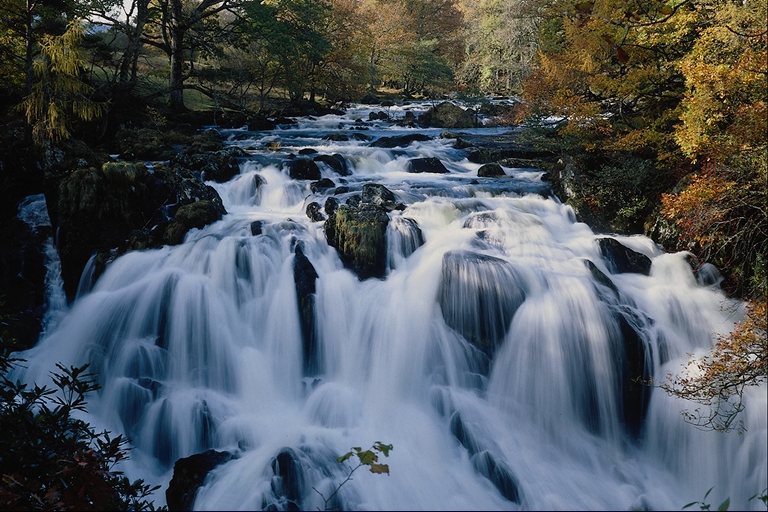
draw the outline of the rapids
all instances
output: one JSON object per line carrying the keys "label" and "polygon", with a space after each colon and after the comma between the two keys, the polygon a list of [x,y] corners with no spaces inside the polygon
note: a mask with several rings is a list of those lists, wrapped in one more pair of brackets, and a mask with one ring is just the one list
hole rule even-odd
{"label": "rapids", "polygon": [[[216,223],[189,233],[183,245],[124,254],[93,284],[86,270],[77,298],[69,307],[61,303],[60,283],[50,278],[49,325],[37,346],[23,354],[29,364],[23,378],[43,382],[56,362],[91,365],[103,388],[89,403],[89,422],[128,435],[134,448],[124,468],[129,476],[167,485],[175,460],[212,448],[232,452],[234,459],[214,469],[197,495],[195,509],[323,509],[323,500],[346,478],[347,467],[334,459],[354,446],[369,447],[375,440],[393,444],[388,477],[360,470],[339,491],[334,507],[361,510],[677,509],[715,487],[709,499],[716,505],[729,496],[733,509],[761,508],[751,496],[765,488],[767,479],[766,386],[749,391],[744,435],[702,432],[684,422],[679,412],[692,406],[630,380],[631,373],[660,378],[679,369],[690,353],[703,353],[744,314],[739,303],[725,299],[714,277],[699,283],[682,253],[665,255],[651,240],[640,236],[614,238],[652,259],[651,274],[615,273],[601,254],[598,234],[576,219],[572,209],[551,196],[539,170],[506,168],[507,178],[476,178],[478,168],[435,129],[417,130],[434,138],[395,149],[372,148],[365,139],[415,132],[383,120],[355,124],[372,110],[358,105],[343,115],[301,119],[270,132],[224,131],[229,141],[250,153],[238,177],[215,185],[229,214]],[[342,203],[367,183],[385,184],[406,207],[388,214],[386,278],[359,281],[325,240],[322,224],[306,217],[307,204],[335,195]],[[310,181],[291,180],[285,167],[290,155],[303,148],[343,156],[350,172],[344,178],[323,162],[321,175],[346,189],[310,190]],[[307,334],[298,306],[295,266],[298,246],[315,271],[313,314]],[[448,174],[406,173],[408,158],[437,156],[448,169]],[[393,118],[428,108],[428,104],[387,108]],[[313,338],[313,356],[304,354],[307,335]],[[463,132],[496,133],[500,128],[479,128]],[[162,490],[154,497],[159,505],[166,501]]]}

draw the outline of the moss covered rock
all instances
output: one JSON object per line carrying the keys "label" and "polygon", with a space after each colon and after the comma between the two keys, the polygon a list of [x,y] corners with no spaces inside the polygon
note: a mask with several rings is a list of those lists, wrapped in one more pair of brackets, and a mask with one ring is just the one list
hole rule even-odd
{"label": "moss covered rock", "polygon": [[344,265],[352,270],[362,279],[373,277],[381,278],[385,275],[387,250],[386,233],[389,220],[386,209],[380,206],[367,203],[361,203],[357,206],[341,205],[330,215],[325,225],[325,233],[329,244],[337,250]]}
{"label": "moss covered rock", "polygon": [[476,126],[475,116],[473,110],[466,110],[449,102],[443,102],[432,108],[419,117],[419,122],[422,126],[431,127],[458,128],[467,128]]}

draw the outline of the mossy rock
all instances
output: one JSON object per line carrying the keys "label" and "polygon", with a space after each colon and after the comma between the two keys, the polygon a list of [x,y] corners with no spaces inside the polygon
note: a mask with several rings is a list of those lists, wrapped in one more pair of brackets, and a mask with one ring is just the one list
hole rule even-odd
{"label": "mossy rock", "polygon": [[485,164],[480,167],[477,172],[477,177],[498,177],[507,176],[503,169],[499,164],[493,163],[488,163],[490,164]]}
{"label": "mossy rock", "polygon": [[385,209],[371,204],[361,204],[355,208],[345,205],[339,206],[327,220],[325,226],[325,233],[329,244],[337,250],[344,265],[352,270],[362,279],[373,277],[381,278],[385,275],[387,250],[386,235],[389,218]]}
{"label": "mossy rock", "polygon": [[470,110],[466,110],[449,102],[443,102],[427,111],[419,118],[419,122],[422,126],[450,128],[467,128],[476,126],[474,111]]}
{"label": "mossy rock", "polygon": [[179,207],[173,220],[166,226],[163,238],[164,243],[172,245],[182,243],[187,232],[194,228],[199,229],[222,218],[222,210],[214,201],[202,200]]}

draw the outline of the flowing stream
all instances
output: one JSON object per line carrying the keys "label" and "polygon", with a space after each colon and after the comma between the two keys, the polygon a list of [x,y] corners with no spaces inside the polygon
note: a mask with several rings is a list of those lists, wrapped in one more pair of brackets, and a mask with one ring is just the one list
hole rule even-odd
{"label": "flowing stream", "polygon": [[[230,143],[245,148],[250,156],[235,179],[215,185],[229,213],[219,222],[189,233],[183,245],[129,253],[112,262],[92,287],[82,285],[77,299],[26,357],[28,380],[43,380],[55,362],[91,364],[104,388],[90,400],[90,421],[130,437],[133,448],[127,474],[167,485],[175,460],[212,448],[231,452],[235,458],[212,471],[195,500],[195,509],[324,509],[324,501],[345,478],[350,466],[335,462],[339,454],[380,441],[393,444],[387,476],[358,470],[327,505],[356,510],[676,509],[714,489],[708,499],[716,505],[729,496],[732,508],[761,509],[761,502],[748,499],[767,486],[766,386],[749,391],[744,434],[704,433],[685,423],[679,413],[690,405],[627,378],[634,371],[658,379],[678,370],[690,353],[703,353],[743,315],[740,304],[727,300],[714,280],[693,274],[684,254],[664,254],[649,238],[614,236],[624,245],[652,259],[650,274],[620,273],[600,253],[599,236],[549,193],[540,170],[505,168],[507,178],[477,178],[477,167],[435,129],[417,130],[434,138],[395,149],[372,148],[369,141],[328,136],[359,133],[372,139],[416,132],[385,121],[364,122],[372,108],[359,106],[340,116],[308,117],[270,132],[225,131]],[[312,222],[305,213],[307,204],[334,196],[342,203],[368,183],[385,184],[406,207],[388,213],[386,278],[359,280],[326,242],[322,222]],[[351,174],[343,177],[323,163],[321,173],[338,187],[312,192],[309,181],[292,180],[284,167],[289,155],[305,148],[343,156]],[[316,272],[312,332],[302,324],[296,287],[297,246]],[[447,174],[405,172],[408,159],[437,156],[448,169]],[[393,118],[428,105],[387,108]],[[497,133],[499,128],[477,128],[467,133]],[[313,339],[312,354],[307,354],[307,335]]]}

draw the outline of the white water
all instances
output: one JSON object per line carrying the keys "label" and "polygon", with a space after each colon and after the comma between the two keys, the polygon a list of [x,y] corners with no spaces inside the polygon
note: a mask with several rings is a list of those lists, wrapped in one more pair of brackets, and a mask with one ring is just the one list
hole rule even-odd
{"label": "white water", "polygon": [[[616,237],[654,260],[651,275],[611,274],[600,255],[596,235],[568,207],[534,193],[546,191],[536,171],[505,169],[512,179],[475,179],[477,168],[446,140],[437,139],[394,150],[372,148],[362,141],[328,142],[321,138],[370,111],[361,107],[344,116],[327,116],[268,133],[231,132],[253,156],[236,179],[216,186],[230,214],[216,224],[189,233],[183,245],[127,254],[110,265],[89,293],[80,295],[59,325],[28,353],[27,379],[43,380],[55,362],[92,364],[104,388],[91,402],[92,419],[101,426],[129,434],[134,446],[128,475],[167,484],[174,460],[211,448],[233,451],[237,458],[215,470],[197,496],[194,508],[242,510],[287,506],[271,462],[282,449],[291,447],[302,465],[299,506],[308,510],[324,506],[314,487],[328,497],[347,475],[334,458],[354,446],[367,447],[376,440],[394,444],[388,477],[360,471],[339,492],[341,508],[363,510],[678,509],[713,487],[711,503],[730,497],[733,509],[759,509],[760,502],[747,499],[767,486],[766,386],[749,393],[745,435],[702,432],[683,422],[679,412],[688,405],[653,389],[647,414],[634,434],[624,423],[622,324],[633,325],[656,378],[678,370],[690,352],[703,352],[741,316],[739,305],[726,300],[717,287],[698,284],[682,254],[664,254],[644,237]],[[294,182],[280,166],[287,153],[304,147],[345,155],[354,173],[345,182],[355,192],[366,182],[384,183],[408,207],[391,214],[387,279],[359,281],[326,243],[321,223],[311,223],[304,213],[305,205],[326,195],[310,193],[309,182]],[[302,338],[293,271],[294,247],[299,240],[317,273],[315,308],[318,372],[303,376]],[[405,161],[414,156],[438,156],[449,169],[449,175],[405,173]],[[619,289],[618,295],[594,280],[584,261],[591,260]],[[374,137],[412,131],[377,121],[365,134]],[[466,340],[474,333],[496,340],[489,357]],[[263,235],[251,236],[250,223],[263,220]],[[344,183],[331,169],[323,166],[323,176]],[[281,142],[280,153],[265,148],[272,140]],[[267,182],[259,189],[253,185],[256,173]],[[517,497],[503,484],[515,482]]]}

